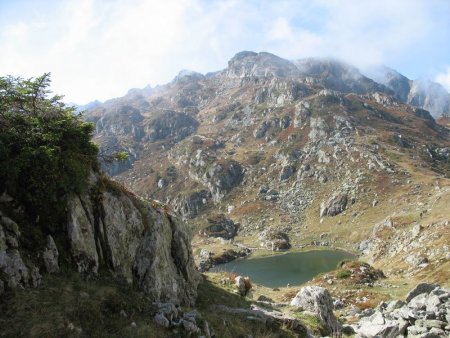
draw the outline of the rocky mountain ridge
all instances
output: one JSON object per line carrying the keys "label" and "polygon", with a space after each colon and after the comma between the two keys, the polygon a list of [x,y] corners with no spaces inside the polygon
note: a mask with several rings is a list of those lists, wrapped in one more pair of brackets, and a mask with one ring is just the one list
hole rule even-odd
{"label": "rocky mountain ridge", "polygon": [[394,70],[384,66],[382,66],[369,72],[372,77],[377,81],[393,91],[396,98],[402,102],[428,110],[434,118],[438,118],[441,116],[450,114],[450,95],[446,89],[441,85],[426,79],[411,80]]}
{"label": "rocky mountain ridge", "polygon": [[[94,171],[86,192],[70,195],[61,228],[44,230],[52,234],[42,238],[30,224],[44,228],[37,218],[24,223],[24,208],[5,192],[0,198],[0,265],[1,323],[13,324],[11,318],[38,313],[33,305],[20,303],[21,297],[39,305],[52,303],[56,294],[75,297],[69,312],[58,310],[55,321],[63,326],[47,331],[31,320],[6,332],[68,334],[74,336],[90,335],[98,325],[113,336],[149,336],[147,329],[154,335],[234,337],[245,334],[307,337],[328,335],[445,337],[449,332],[449,277],[450,130],[436,123],[428,111],[402,102],[393,90],[362,75],[355,68],[335,61],[311,59],[290,62],[268,53],[239,52],[225,70],[205,75],[184,70],[169,84],[155,88],[133,89],[124,97],[95,106],[84,115],[94,123],[103,167],[141,197]],[[343,248],[360,256],[361,261],[341,262],[335,271],[318,276],[298,292],[292,287],[270,289],[252,283],[248,277],[207,271],[211,267],[241,256],[316,247]],[[403,301],[391,301],[412,285],[424,280],[442,284],[421,284]],[[89,280],[99,280],[107,275],[114,285],[99,283],[84,292]],[[129,287],[114,294],[125,294],[126,301],[107,296],[123,283]],[[126,162],[110,160],[117,151],[128,153]],[[69,274],[74,270],[84,281],[72,283]],[[35,291],[14,293],[9,291],[40,286]],[[108,321],[90,323],[92,313]],[[51,288],[52,276],[63,285]],[[48,293],[43,302],[32,297]]]}
{"label": "rocky mountain ridge", "polygon": [[[449,148],[449,130],[437,124],[428,111],[404,103],[396,96],[395,91],[364,76],[354,67],[332,60],[307,59],[291,62],[268,53],[241,52],[231,59],[225,70],[205,75],[183,71],[172,82],[147,93],[136,91],[87,112],[85,117],[97,125],[96,141],[107,151],[107,146],[113,144],[112,150],[123,150],[129,153],[128,163],[118,171],[110,167],[110,173],[140,195],[160,199],[189,220],[195,230],[194,245],[196,253],[203,249],[214,252],[223,244],[207,236],[208,219],[215,214],[224,215],[240,226],[235,238],[223,238],[234,242],[230,248],[238,253],[240,246],[253,248],[266,247],[280,249],[276,243],[289,243],[285,247],[300,248],[310,245],[330,245],[358,251],[361,242],[371,235],[373,226],[387,218],[398,219],[405,231],[417,224],[447,222],[449,215],[433,206],[424,214],[425,205],[436,205],[434,198],[439,191],[441,201],[447,200]],[[434,259],[441,270],[449,250],[444,248]],[[415,205],[410,205],[411,198],[402,198],[404,193],[419,197]],[[376,255],[375,264],[383,264],[388,256]],[[278,234],[276,238],[267,239],[266,233]],[[404,251],[400,255],[412,254]]]}

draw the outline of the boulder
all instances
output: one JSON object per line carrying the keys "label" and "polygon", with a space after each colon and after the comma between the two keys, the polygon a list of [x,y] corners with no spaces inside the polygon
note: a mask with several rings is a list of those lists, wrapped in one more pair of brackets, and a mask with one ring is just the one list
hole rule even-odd
{"label": "boulder", "polygon": [[168,183],[167,179],[163,178],[162,178],[158,180],[157,184],[158,188],[162,189],[168,186]]}
{"label": "boulder", "polygon": [[334,216],[339,214],[343,212],[347,207],[348,200],[348,196],[345,194],[335,194],[335,195],[325,202],[322,202],[320,206],[320,217],[329,216]]}
{"label": "boulder", "polygon": [[425,310],[426,308],[427,299],[428,295],[424,293],[421,293],[409,301],[408,306],[409,308],[417,310]]}
{"label": "boulder", "polygon": [[232,239],[236,235],[238,228],[238,224],[236,224],[230,219],[223,214],[219,214],[211,217],[207,219],[209,226],[204,230],[204,234],[211,237],[219,237],[225,239]]}
{"label": "boulder", "polygon": [[263,242],[260,244],[268,249],[274,251],[286,250],[291,248],[289,237],[287,233],[281,230],[274,228],[270,228],[265,230],[260,234],[259,239]]}
{"label": "boulder", "polygon": [[424,293],[428,294],[429,293],[438,286],[437,284],[425,283],[419,283],[414,289],[410,291],[406,297],[406,302],[410,302],[413,298],[420,294]]}
{"label": "boulder", "polygon": [[287,166],[283,166],[280,172],[279,180],[282,181],[289,179],[294,173],[295,171],[295,167],[291,165],[285,165]]}
{"label": "boulder", "polygon": [[235,279],[235,284],[237,288],[239,293],[241,296],[245,296],[247,292],[245,283],[244,278],[243,276],[237,276]]}
{"label": "boulder", "polygon": [[39,273],[39,269],[30,262],[29,261],[26,265],[22,257],[19,246],[20,233],[18,225],[11,219],[0,212],[0,292],[21,287],[36,287],[40,283],[41,277]]}
{"label": "boulder", "polygon": [[159,313],[157,313],[153,318],[153,320],[157,325],[162,326],[166,328],[168,328],[170,326],[170,322],[169,321],[163,314]]}
{"label": "boulder", "polygon": [[[446,316],[450,304],[447,295],[447,290],[433,284],[422,283],[412,290],[407,298],[408,302],[404,303],[400,301],[392,301],[388,303],[381,303],[370,317],[366,316],[361,318],[359,322],[353,325],[358,337],[396,337],[400,336],[415,337],[447,337],[450,332],[449,320],[450,316]],[[416,295],[411,298],[411,295]]]}
{"label": "boulder", "polygon": [[355,331],[360,336],[369,338],[373,337],[394,338],[398,336],[400,332],[399,326],[397,321],[386,319],[381,313],[377,311],[373,315],[361,322],[359,327]]}
{"label": "boulder", "polygon": [[270,128],[270,124],[265,121],[263,123],[254,130],[253,135],[256,139],[264,137],[266,133],[269,129]]}
{"label": "boulder", "polygon": [[336,332],[340,329],[340,325],[337,320],[333,312],[333,301],[331,296],[327,289],[321,287],[315,286],[308,286],[302,288],[292,300],[290,305],[309,311],[317,315],[324,324],[327,329],[331,332]]}

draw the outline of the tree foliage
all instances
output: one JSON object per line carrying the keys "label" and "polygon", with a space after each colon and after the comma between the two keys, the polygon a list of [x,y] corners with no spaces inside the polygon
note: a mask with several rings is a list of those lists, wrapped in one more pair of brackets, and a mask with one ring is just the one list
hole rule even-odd
{"label": "tree foliage", "polygon": [[46,225],[50,231],[58,226],[67,204],[67,199],[70,194],[83,192],[87,188],[88,177],[92,167],[97,165],[97,148],[91,141],[94,125],[82,121],[79,114],[75,114],[75,109],[64,104],[61,96],[50,96],[50,73],[33,79],[25,79],[9,76],[0,78],[0,195],[5,191],[16,199],[36,221]]}

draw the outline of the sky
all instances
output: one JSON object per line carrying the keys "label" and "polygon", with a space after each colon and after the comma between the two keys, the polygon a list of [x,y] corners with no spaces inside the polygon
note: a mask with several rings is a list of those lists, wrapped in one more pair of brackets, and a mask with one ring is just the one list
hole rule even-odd
{"label": "sky", "polygon": [[149,84],[153,86],[171,81],[181,69],[189,69],[204,73],[226,68],[229,59],[241,50],[266,51],[291,60],[307,57],[333,57],[350,63],[363,70],[377,64],[385,64],[412,79],[428,78],[441,83],[450,91],[450,0],[209,0],[0,0],[0,76],[11,75],[25,78],[38,76],[50,71],[52,75],[52,88],[56,93],[65,95],[65,101],[80,104],[122,96],[131,88],[142,88]]}

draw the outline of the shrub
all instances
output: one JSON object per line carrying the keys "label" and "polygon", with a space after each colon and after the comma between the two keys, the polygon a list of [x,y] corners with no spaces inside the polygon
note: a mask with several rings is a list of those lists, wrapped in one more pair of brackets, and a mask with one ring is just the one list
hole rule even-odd
{"label": "shrub", "polygon": [[349,270],[341,270],[336,273],[336,278],[341,279],[345,279],[350,277],[351,275],[351,271]]}
{"label": "shrub", "polygon": [[6,191],[16,199],[24,207],[34,223],[43,224],[47,231],[55,232],[65,216],[68,195],[85,192],[88,184],[88,176],[93,167],[97,166],[97,147],[90,141],[94,128],[92,124],[84,122],[73,107],[67,107],[61,100],[61,96],[48,97],[50,81],[49,73],[37,78],[26,80],[9,76],[0,78],[0,193]]}
{"label": "shrub", "polygon": [[246,292],[248,292],[252,287],[252,283],[249,277],[244,277],[244,283]]}
{"label": "shrub", "polygon": [[352,261],[348,259],[344,259],[340,261],[339,261],[337,265],[337,269],[340,269],[341,268],[348,263],[352,262]]}

